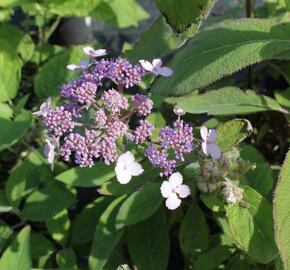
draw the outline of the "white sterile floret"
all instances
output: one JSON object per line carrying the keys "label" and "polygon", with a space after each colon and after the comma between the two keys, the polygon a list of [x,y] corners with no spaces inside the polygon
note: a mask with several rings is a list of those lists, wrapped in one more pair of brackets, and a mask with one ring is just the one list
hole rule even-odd
{"label": "white sterile floret", "polygon": [[142,167],[139,163],[135,161],[135,158],[133,154],[129,151],[128,151],[121,155],[120,155],[117,161],[115,169],[116,174],[118,182],[122,184],[126,184],[129,183],[132,178],[132,176],[137,176],[143,173],[143,171],[144,171]]}
{"label": "white sterile floret", "polygon": [[217,160],[221,158],[221,151],[219,147],[215,142],[216,141],[218,136],[216,130],[214,129],[208,129],[207,127],[203,126],[202,126],[200,130],[200,133],[203,140],[202,145],[202,149],[205,155],[209,156],[209,154],[212,158]]}
{"label": "white sterile floret", "polygon": [[90,63],[91,62],[87,59],[83,59],[79,62],[81,63],[78,65],[73,64],[67,65],[67,69],[73,71],[80,71],[85,70],[89,67]]}
{"label": "white sterile floret", "polygon": [[228,181],[227,181],[223,183],[224,187],[224,188],[222,191],[222,193],[226,202],[229,204],[237,203],[242,201],[243,199],[243,193],[244,193],[243,189],[242,189]]}
{"label": "white sterile floret", "polygon": [[188,186],[184,184],[181,183],[183,183],[183,179],[182,175],[178,172],[176,172],[171,175],[168,180],[163,182],[160,188],[162,196],[167,199],[165,203],[167,208],[171,210],[173,210],[179,207],[181,203],[181,199],[179,198],[185,198],[190,195],[190,190]]}
{"label": "white sterile floret", "polygon": [[47,159],[49,164],[51,165],[51,166],[52,171],[54,167],[55,151],[56,149],[59,145],[59,140],[56,138],[52,137],[48,137],[45,139],[46,143],[46,144],[44,148],[44,154]]}
{"label": "white sterile floret", "polygon": [[83,53],[90,56],[94,58],[106,55],[107,53],[106,49],[100,49],[94,50],[93,48],[89,47],[84,47],[83,49]]}
{"label": "white sterile floret", "polygon": [[160,59],[153,59],[152,63],[148,61],[144,60],[139,60],[139,62],[141,65],[145,70],[150,72],[157,76],[160,75],[166,77],[168,77],[172,75],[173,74],[173,70],[171,68],[167,67],[162,67],[162,60]]}
{"label": "white sterile floret", "polygon": [[39,111],[32,113],[37,116],[41,116],[46,117],[48,113],[48,112],[50,109],[52,101],[51,97],[49,97],[40,107]]}

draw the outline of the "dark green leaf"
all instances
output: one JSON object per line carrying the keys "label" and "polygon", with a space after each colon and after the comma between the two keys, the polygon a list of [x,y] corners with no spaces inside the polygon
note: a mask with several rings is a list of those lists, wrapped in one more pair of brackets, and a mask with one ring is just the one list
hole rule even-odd
{"label": "dark green leaf", "polygon": [[43,256],[47,256],[53,253],[54,251],[54,247],[52,243],[45,237],[42,234],[38,233],[32,233],[31,236],[31,258],[34,259],[39,258]]}
{"label": "dark green leaf", "polygon": [[68,191],[56,186],[48,186],[38,190],[34,192],[28,197],[26,201],[22,212],[23,216],[29,220],[34,221],[44,221],[51,218],[56,214],[65,209],[69,207],[75,203],[75,199],[73,195]]}
{"label": "dark green leaf", "polygon": [[209,248],[209,237],[208,228],[205,217],[203,213],[197,204],[191,204],[188,209],[182,221],[179,233],[179,240],[181,249],[184,254],[188,257],[195,257],[201,253]]}
{"label": "dark green leaf", "polygon": [[2,253],[7,241],[10,237],[12,235],[13,231],[4,221],[0,220],[0,252]]}
{"label": "dark green leaf", "polygon": [[109,166],[103,163],[99,162],[98,162],[91,168],[83,168],[77,167],[64,172],[56,176],[56,180],[58,180],[68,185],[68,186],[87,187],[92,187],[100,185],[113,178],[115,175],[114,167],[113,166]]}
{"label": "dark green leaf", "polygon": [[58,267],[63,268],[68,268],[72,270],[75,269],[77,269],[77,261],[75,253],[73,249],[71,248],[66,248],[68,249],[61,250],[57,255],[57,261]]}
{"label": "dark green leaf", "polygon": [[128,243],[129,251],[134,263],[139,270],[165,270],[169,268],[167,268],[169,256],[169,244],[170,246],[168,231],[168,227],[165,213],[164,208],[160,208],[155,214],[148,219],[128,228]]}
{"label": "dark green leaf", "polygon": [[[120,208],[117,215],[116,222],[116,228],[121,228],[126,225],[131,225],[143,220],[151,216],[159,207],[162,202],[162,197],[160,193],[160,183],[153,183],[146,185],[129,196],[124,202]],[[142,211],[139,210],[142,209]]]}
{"label": "dark green leaf", "polygon": [[89,259],[89,264],[90,270],[101,269],[103,268],[115,247],[119,242],[122,236],[124,231],[115,229],[116,216],[118,212],[119,208],[124,200],[125,196],[121,196],[114,200],[107,208],[101,216],[97,225],[93,239],[93,243],[90,254]]}

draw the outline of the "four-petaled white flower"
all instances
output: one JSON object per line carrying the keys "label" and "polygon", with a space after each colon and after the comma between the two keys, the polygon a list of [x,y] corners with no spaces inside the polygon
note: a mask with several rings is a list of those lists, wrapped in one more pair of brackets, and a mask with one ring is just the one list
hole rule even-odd
{"label": "four-petaled white flower", "polygon": [[172,75],[173,74],[173,70],[171,68],[167,67],[162,67],[162,60],[160,59],[153,59],[152,63],[148,61],[144,60],[139,60],[139,62],[141,65],[145,70],[150,72],[157,76],[160,75],[166,77],[168,77]]}
{"label": "four-petaled white flower", "polygon": [[190,190],[188,186],[184,184],[181,183],[183,183],[183,179],[182,175],[178,172],[176,172],[171,175],[168,180],[163,182],[160,188],[162,196],[167,199],[165,203],[167,208],[171,210],[173,210],[179,207],[181,203],[181,199],[179,198],[185,198],[190,195]]}
{"label": "four-petaled white flower", "polygon": [[37,116],[41,116],[46,117],[50,108],[52,101],[51,97],[50,97],[43,103],[42,104],[39,109],[39,111],[32,113]]}
{"label": "four-petaled white flower", "polygon": [[47,159],[49,164],[50,164],[52,171],[54,167],[55,151],[58,146],[59,148],[59,142],[58,138],[50,137],[45,138],[46,144],[44,148],[44,154]]}
{"label": "four-petaled white flower", "polygon": [[202,145],[202,149],[205,155],[209,156],[209,154],[212,158],[217,160],[221,158],[221,151],[220,147],[214,142],[216,141],[218,136],[216,130],[214,129],[208,129],[207,127],[203,126],[202,126],[200,130],[200,133],[203,140]]}
{"label": "four-petaled white flower", "polygon": [[106,55],[107,53],[106,49],[100,49],[94,50],[93,48],[89,47],[84,47],[83,49],[83,53],[94,58]]}
{"label": "four-petaled white flower", "polygon": [[87,59],[83,59],[79,62],[81,63],[78,65],[73,64],[67,65],[67,69],[73,71],[78,71],[85,70],[89,67],[90,63],[91,62]]}
{"label": "four-petaled white flower", "polygon": [[183,109],[176,107],[174,107],[174,110],[173,110],[176,115],[178,116],[182,116],[186,114],[186,113]]}
{"label": "four-petaled white flower", "polygon": [[139,163],[135,161],[135,158],[133,154],[129,151],[128,151],[119,156],[119,157],[116,164],[115,170],[118,182],[122,184],[126,184],[129,183],[132,178],[132,176],[137,176],[143,173],[143,171],[144,171],[142,167]]}

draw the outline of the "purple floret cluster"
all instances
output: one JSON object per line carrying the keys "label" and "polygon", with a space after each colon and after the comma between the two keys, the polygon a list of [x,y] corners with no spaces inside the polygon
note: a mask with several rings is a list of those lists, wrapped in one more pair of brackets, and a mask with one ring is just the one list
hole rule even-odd
{"label": "purple floret cluster", "polygon": [[[160,141],[159,145],[151,145],[146,149],[145,154],[153,166],[158,167],[162,169],[161,175],[169,176],[173,173],[177,163],[177,161],[184,161],[184,155],[191,152],[193,149],[194,140],[192,127],[179,118],[173,123],[173,127],[167,126],[159,130],[159,137]],[[173,157],[169,157],[171,152],[175,153]]]}
{"label": "purple floret cluster", "polygon": [[[66,161],[72,160],[81,167],[93,167],[95,160],[100,160],[107,164],[115,162],[122,150],[122,146],[128,137],[134,137],[137,144],[145,143],[152,133],[154,128],[152,124],[146,120],[140,120],[140,125],[134,130],[130,129],[128,123],[132,115],[135,114],[143,117],[151,113],[153,107],[153,103],[149,98],[144,95],[138,94],[134,95],[129,99],[123,95],[123,89],[131,87],[139,83],[145,74],[145,71],[140,64],[131,64],[128,60],[123,58],[111,59],[104,58],[99,60],[93,59],[86,69],[82,71],[81,75],[77,78],[60,86],[60,95],[65,99],[62,105],[53,109],[50,106],[52,101],[49,100],[36,115],[42,116],[44,124],[47,128],[49,132],[49,137],[56,139],[59,143],[58,148],[60,156]],[[106,89],[103,88],[103,79],[111,80],[114,88]]]}

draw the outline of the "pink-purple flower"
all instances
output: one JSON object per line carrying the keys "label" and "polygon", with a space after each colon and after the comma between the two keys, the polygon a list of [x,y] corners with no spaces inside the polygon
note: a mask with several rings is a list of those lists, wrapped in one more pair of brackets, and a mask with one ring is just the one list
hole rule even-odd
{"label": "pink-purple flower", "polygon": [[216,141],[218,136],[216,130],[214,129],[208,129],[207,127],[203,126],[200,129],[200,133],[203,140],[202,144],[202,148],[203,152],[206,156],[211,156],[212,158],[217,160],[221,158],[221,151],[220,147],[214,142]]}
{"label": "pink-purple flower", "polygon": [[154,74],[156,76],[160,75],[163,76],[168,77],[172,75],[173,74],[173,70],[171,68],[167,67],[162,67],[162,60],[160,59],[153,59],[152,63],[148,61],[144,60],[141,60],[139,61],[141,65],[145,70],[150,72]]}
{"label": "pink-purple flower", "polygon": [[122,95],[117,91],[113,89],[111,89],[109,90],[104,92],[101,98],[103,101],[105,106],[110,112],[115,113],[120,113],[121,110],[126,110],[129,106],[127,98]]}
{"label": "pink-purple flower", "polygon": [[145,142],[152,134],[154,130],[154,126],[153,125],[150,121],[146,120],[140,120],[139,122],[139,126],[135,129],[134,133],[135,139],[135,143],[137,144],[141,144]]}
{"label": "pink-purple flower", "polygon": [[133,96],[132,97],[132,103],[134,107],[136,110],[137,114],[142,116],[146,116],[151,113],[151,112],[153,108],[153,101],[144,95],[142,94],[137,94]]}

